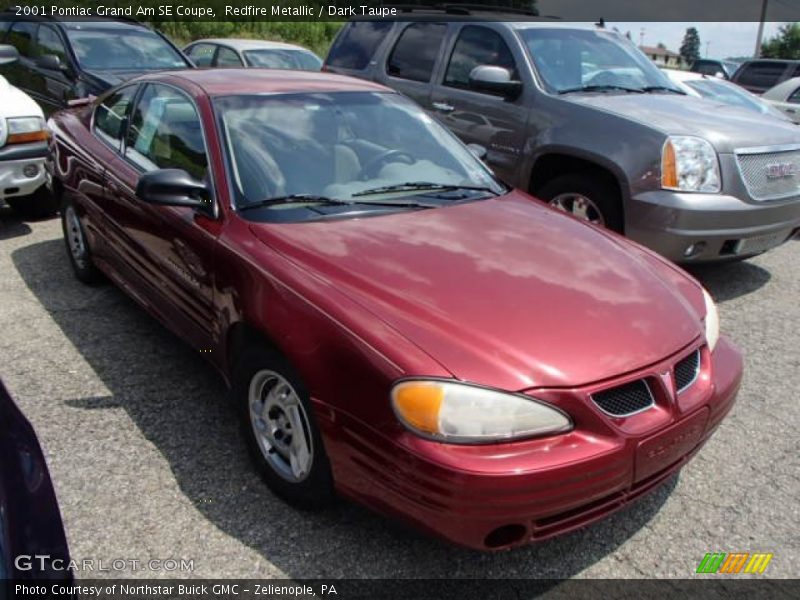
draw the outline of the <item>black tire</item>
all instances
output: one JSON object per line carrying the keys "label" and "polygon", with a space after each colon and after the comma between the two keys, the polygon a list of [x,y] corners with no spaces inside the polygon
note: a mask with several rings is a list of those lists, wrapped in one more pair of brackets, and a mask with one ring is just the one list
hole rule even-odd
{"label": "black tire", "polygon": [[[307,390],[298,374],[281,354],[263,345],[247,347],[237,362],[233,378],[232,396],[240,414],[242,432],[252,458],[260,474],[270,489],[278,496],[290,504],[305,509],[320,509],[331,505],[335,498],[332,475],[329,463],[316,422]],[[257,437],[255,431],[258,426],[251,417],[250,400],[251,385],[255,391],[253,398],[265,398],[269,382],[259,389],[261,380],[265,377],[265,373],[274,373],[290,385],[302,408],[298,413],[306,421],[302,429],[311,446],[311,464],[301,480],[291,481],[292,474],[281,473],[276,464],[280,464],[284,459],[274,447],[272,453],[263,449],[262,444]],[[270,454],[272,462],[266,457]]]}
{"label": "black tire", "polygon": [[587,198],[594,204],[601,216],[605,227],[619,233],[623,233],[623,225],[622,204],[619,192],[614,185],[605,178],[589,173],[573,173],[559,176],[549,181],[534,192],[537,197],[547,202],[551,202],[560,196],[568,194],[579,194]]}
{"label": "black tire", "polygon": [[28,196],[10,198],[6,199],[6,203],[17,213],[24,218],[31,219],[41,219],[49,217],[55,214],[59,210],[58,201],[50,192],[44,184],[32,194]]}
{"label": "black tire", "polygon": [[[94,264],[85,231],[80,221],[77,217],[77,212],[74,203],[65,195],[61,210],[61,220],[66,250],[76,278],[82,282],[90,285],[95,284],[103,280],[102,274]],[[79,240],[82,250],[73,249],[72,244]]]}

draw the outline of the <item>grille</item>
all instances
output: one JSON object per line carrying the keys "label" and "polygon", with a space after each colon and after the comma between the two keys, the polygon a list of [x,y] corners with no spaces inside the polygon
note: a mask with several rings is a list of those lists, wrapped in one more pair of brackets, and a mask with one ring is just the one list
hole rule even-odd
{"label": "grille", "polygon": [[674,370],[675,383],[678,394],[679,393],[691,386],[697,377],[700,365],[700,352],[697,350],[690,355],[677,363]]}
{"label": "grille", "polygon": [[736,159],[746,187],[751,198],[759,201],[780,199],[800,194],[800,149],[759,153],[753,153],[743,150],[737,152]]}
{"label": "grille", "polygon": [[639,380],[614,388],[594,393],[591,398],[597,406],[607,414],[618,417],[631,415],[649,408],[654,405],[654,399],[648,385],[645,380]]}

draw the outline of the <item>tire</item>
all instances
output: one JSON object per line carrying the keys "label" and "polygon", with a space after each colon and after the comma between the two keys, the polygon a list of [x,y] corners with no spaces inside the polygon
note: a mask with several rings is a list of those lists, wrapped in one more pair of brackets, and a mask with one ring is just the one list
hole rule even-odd
{"label": "tire", "polygon": [[58,211],[58,201],[50,192],[46,186],[42,185],[31,195],[6,199],[5,202],[17,213],[24,218],[33,219],[40,219],[52,216]]}
{"label": "tire", "polygon": [[65,196],[61,211],[61,222],[67,253],[75,275],[77,279],[86,284],[94,284],[103,280],[102,275],[93,262],[89,245],[82,225],[73,202]]}
{"label": "tire", "polygon": [[[623,218],[619,193],[612,184],[605,179],[596,175],[575,173],[559,176],[546,183],[535,192],[536,196],[554,206],[581,218],[594,222],[619,233],[623,233]],[[583,204],[588,210],[569,210],[570,201],[572,196],[583,199]],[[595,211],[599,216],[599,221],[591,218]],[[588,205],[584,202],[588,200]]]}
{"label": "tire", "polygon": [[242,431],[249,451],[261,476],[272,491],[288,503],[303,509],[321,509],[334,502],[333,480],[329,464],[306,388],[299,376],[284,357],[277,352],[261,346],[252,346],[244,350],[234,371],[232,395],[240,415]]}

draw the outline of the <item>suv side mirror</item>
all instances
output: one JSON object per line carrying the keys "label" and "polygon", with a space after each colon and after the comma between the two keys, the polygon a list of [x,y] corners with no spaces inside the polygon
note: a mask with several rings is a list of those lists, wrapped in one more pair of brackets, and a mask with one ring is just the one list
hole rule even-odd
{"label": "suv side mirror", "polygon": [[53,54],[46,54],[36,58],[36,65],[41,68],[53,71],[67,71],[68,69],[67,65],[62,63],[59,57]]}
{"label": "suv side mirror", "polygon": [[474,89],[481,91],[502,95],[506,98],[511,99],[518,97],[522,90],[522,83],[519,81],[512,80],[510,71],[504,67],[483,65],[475,67],[470,73],[469,78],[470,86]]}
{"label": "suv side mirror", "polygon": [[160,169],[145,173],[139,179],[136,190],[136,196],[143,201],[150,204],[169,206],[184,206],[194,208],[206,213],[212,213],[211,193],[207,184],[196,179],[182,169]]}
{"label": "suv side mirror", "polygon": [[19,56],[17,49],[13,46],[5,44],[0,44],[0,65],[4,65],[13,63],[18,60]]}

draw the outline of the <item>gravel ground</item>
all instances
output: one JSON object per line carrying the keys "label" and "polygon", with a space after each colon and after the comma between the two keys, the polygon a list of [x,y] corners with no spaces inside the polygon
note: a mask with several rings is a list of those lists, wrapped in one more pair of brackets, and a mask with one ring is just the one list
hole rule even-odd
{"label": "gravel ground", "polygon": [[[347,502],[319,515],[299,512],[274,499],[253,470],[239,436],[232,407],[223,401],[223,385],[203,360],[113,286],[85,287],[73,278],[63,246],[58,219],[24,223],[6,209],[0,211],[0,375],[36,429],[50,465],[73,556],[79,559],[191,559],[194,563],[193,577],[475,577],[508,578],[563,577],[691,577],[704,553],[714,551],[774,552],[765,577],[800,577],[800,462],[798,389],[800,385],[800,354],[797,338],[800,315],[800,243],[792,242],[753,261],[694,270],[719,302],[723,329],[746,353],[746,377],[737,405],[713,438],[681,475],[647,498],[599,524],[555,540],[509,552],[488,555],[457,548],[423,536]],[[125,572],[117,575],[155,577],[172,575],[163,571]]]}

